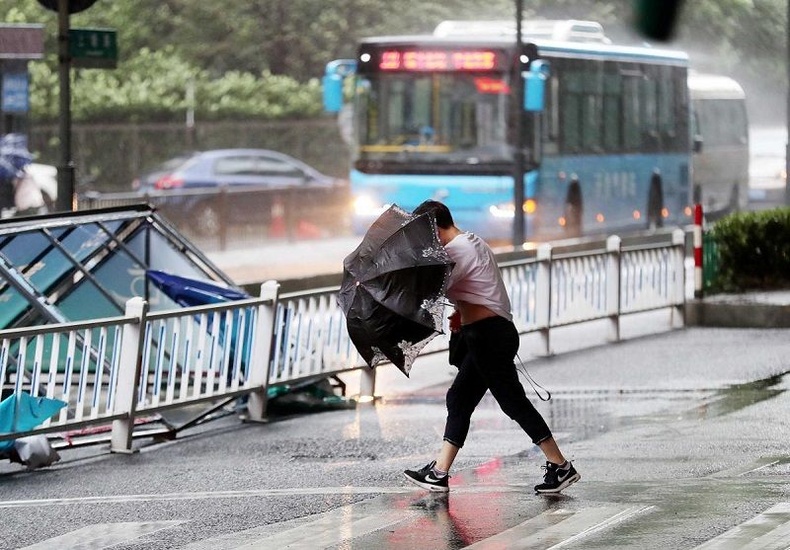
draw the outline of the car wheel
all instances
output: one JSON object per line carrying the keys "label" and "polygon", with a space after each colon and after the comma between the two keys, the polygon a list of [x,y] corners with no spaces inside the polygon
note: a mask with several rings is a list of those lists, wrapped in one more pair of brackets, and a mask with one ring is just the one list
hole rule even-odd
{"label": "car wheel", "polygon": [[197,235],[204,237],[210,237],[218,235],[222,227],[222,220],[220,212],[214,205],[207,203],[201,203],[191,210],[191,216],[190,225]]}

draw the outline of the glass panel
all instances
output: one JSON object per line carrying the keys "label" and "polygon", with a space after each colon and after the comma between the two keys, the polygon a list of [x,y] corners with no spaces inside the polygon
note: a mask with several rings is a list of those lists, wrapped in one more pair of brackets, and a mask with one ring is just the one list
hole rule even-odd
{"label": "glass panel", "polygon": [[641,129],[640,86],[639,86],[641,78],[628,76],[623,79],[623,118],[624,145],[626,150],[639,150],[642,136]]}
{"label": "glass panel", "polygon": [[[79,216],[58,228],[32,230],[26,229],[0,237],[0,252],[14,270],[53,305],[46,305],[54,314],[68,321],[79,321],[123,314],[126,301],[135,295],[148,299],[152,309],[172,309],[180,306],[147,283],[145,274],[147,267],[190,278],[224,280],[220,273],[209,275],[187,255],[183,254],[183,242],[178,238],[159,232],[156,225],[148,222],[149,213],[121,213],[113,211],[113,221],[96,222],[101,213],[89,214],[81,224]],[[0,281],[0,328],[44,324],[50,321],[37,312],[25,297],[4,281]],[[113,245],[111,234],[117,235],[122,230],[124,234],[123,246]],[[92,276],[86,276],[75,262],[82,265]],[[62,250],[51,241],[45,231],[52,235]],[[151,255],[150,266],[145,264]]]}
{"label": "glass panel", "polygon": [[6,286],[0,292],[0,329],[10,328],[14,320],[22,313],[28,309],[28,301],[11,286]]}
{"label": "glass panel", "polygon": [[68,253],[75,257],[75,259],[81,262],[106,246],[110,238],[105,231],[104,232],[98,224],[88,224],[77,226],[61,240],[61,244]]}
{"label": "glass panel", "polygon": [[610,153],[615,153],[620,151],[621,147],[621,141],[622,113],[620,104],[621,100],[621,79],[619,73],[611,72],[604,76],[603,87],[604,85],[603,112],[603,137],[605,150]]}
{"label": "glass panel", "polygon": [[500,74],[463,73],[459,74],[392,74],[378,75],[358,82],[359,95],[357,112],[359,133],[360,157],[367,160],[385,159],[409,162],[415,158],[423,162],[452,162],[465,163],[474,157],[478,162],[507,161],[510,157],[510,149],[506,145],[508,105],[510,90],[509,82]]}

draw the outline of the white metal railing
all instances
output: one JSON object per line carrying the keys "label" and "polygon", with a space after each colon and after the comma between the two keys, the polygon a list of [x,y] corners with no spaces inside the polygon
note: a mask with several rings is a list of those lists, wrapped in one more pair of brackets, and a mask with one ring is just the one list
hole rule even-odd
{"label": "white metal railing", "polygon": [[[0,334],[0,380],[12,380],[14,394],[25,392],[33,396],[62,400],[69,404],[58,416],[46,420],[38,431],[48,431],[51,426],[61,427],[66,425],[78,427],[93,423],[105,423],[117,417],[113,389],[116,384],[120,367],[119,355],[124,327],[139,323],[139,317],[129,315],[88,322],[65,323],[32,328],[4,330]],[[11,439],[0,434],[0,440]]]}
{"label": "white metal railing", "polygon": [[[15,392],[61,399],[69,405],[34,431],[0,434],[0,441],[35,433],[59,431],[113,421],[111,449],[120,453],[130,449],[135,415],[249,394],[248,419],[261,420],[265,415],[268,386],[328,377],[359,368],[362,373],[360,392],[372,396],[375,389],[375,370],[367,367],[349,339],[343,314],[336,303],[337,287],[279,295],[277,282],[262,284],[260,298],[150,313],[141,297],[129,300],[125,316],[91,321],[0,331],[0,381],[8,382]],[[521,333],[541,333],[544,353],[551,354],[550,331],[557,327],[601,319],[609,319],[609,340],[619,340],[621,316],[668,307],[682,319],[684,300],[684,233],[677,229],[670,243],[624,247],[617,236],[608,238],[605,249],[555,255],[552,245],[541,245],[534,257],[499,264],[513,305],[515,323]],[[446,325],[445,331],[424,348],[423,354],[447,349]]]}
{"label": "white metal railing", "polygon": [[128,301],[125,315],[120,317],[31,328],[0,331],[0,380],[12,382],[13,392],[58,399],[67,404],[60,413],[33,430],[0,434],[0,441],[37,433],[71,430],[90,425],[112,423],[111,448],[115,453],[130,451],[136,415],[248,394],[247,414],[250,421],[263,420],[265,414],[268,373],[278,289],[276,281],[262,285],[260,298],[211,305],[148,313],[146,301],[138,297]]}
{"label": "white metal railing", "polygon": [[[620,340],[620,316],[670,307],[673,314],[670,324],[683,321],[684,293],[684,233],[680,228],[672,233],[671,242],[623,248],[621,239],[616,236],[609,237],[603,250],[555,255],[551,244],[540,245],[534,258],[511,261],[500,264],[512,304],[515,322],[520,334],[538,332],[542,335],[544,355],[552,354],[549,336],[552,328],[595,320],[609,319],[609,340]],[[287,381],[360,369],[363,373],[363,388],[372,396],[375,386],[375,370],[367,368],[351,342],[345,327],[345,321],[336,304],[338,287],[284,294],[279,299],[275,357],[272,381]],[[439,335],[423,349],[423,353],[446,350],[448,345],[446,320],[443,334]]]}

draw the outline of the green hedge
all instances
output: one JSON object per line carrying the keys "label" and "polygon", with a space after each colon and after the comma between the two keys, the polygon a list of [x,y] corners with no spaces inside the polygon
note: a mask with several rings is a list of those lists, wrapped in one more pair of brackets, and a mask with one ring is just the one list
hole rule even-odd
{"label": "green hedge", "polygon": [[790,208],[782,207],[765,211],[736,213],[723,218],[716,223],[710,232],[718,250],[718,272],[712,283],[713,290],[728,292],[762,289],[790,288]]}

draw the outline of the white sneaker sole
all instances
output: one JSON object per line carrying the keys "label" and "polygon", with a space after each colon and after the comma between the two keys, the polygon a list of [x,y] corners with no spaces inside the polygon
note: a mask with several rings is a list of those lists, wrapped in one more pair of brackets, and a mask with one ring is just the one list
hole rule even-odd
{"label": "white sneaker sole", "polygon": [[565,480],[555,489],[543,490],[535,490],[536,494],[554,494],[559,493],[574,483],[580,480],[581,478],[580,474],[576,473]]}
{"label": "white sneaker sole", "polygon": [[409,481],[414,484],[424,489],[434,492],[444,493],[449,492],[449,487],[438,486],[431,484],[425,483],[415,479],[404,473],[404,477]]}

